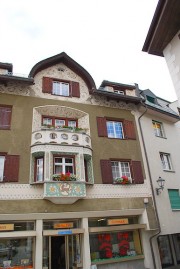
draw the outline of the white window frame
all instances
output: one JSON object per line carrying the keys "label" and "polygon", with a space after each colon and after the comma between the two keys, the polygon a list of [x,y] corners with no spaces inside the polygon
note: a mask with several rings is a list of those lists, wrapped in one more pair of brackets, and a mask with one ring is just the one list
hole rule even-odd
{"label": "white window frame", "polygon": [[[153,120],[152,122],[155,136],[160,137],[165,137],[163,128],[163,124],[161,122],[155,121]],[[158,124],[160,127],[161,128],[158,128]]]}
{"label": "white window frame", "polygon": [[[112,169],[113,180],[115,180],[117,178],[121,178],[122,176],[126,176],[130,179],[131,179],[131,175],[130,164],[128,161],[111,161],[111,165]],[[125,171],[125,169],[128,169],[128,171]]]}
{"label": "white window frame", "polygon": [[[115,138],[122,139],[124,138],[123,125],[121,121],[119,121],[107,120],[106,122],[107,132],[108,138]],[[119,124],[121,132],[121,134],[120,136],[118,132],[117,134],[116,125],[118,124]]]}
{"label": "white window frame", "polygon": [[5,160],[5,156],[4,155],[0,155],[0,182],[2,182],[4,178],[4,172]]}
{"label": "white window frame", "polygon": [[44,181],[44,157],[37,157],[36,160],[36,171],[35,180],[36,182],[40,182]]}
{"label": "white window frame", "polygon": [[52,93],[55,95],[65,96],[69,96],[69,83],[65,82],[55,81],[53,81],[53,88]]}
{"label": "white window frame", "polygon": [[[65,174],[67,173],[66,168],[67,166],[71,166],[72,168],[72,173],[70,174],[74,174],[74,159],[73,157],[65,156],[54,156],[54,172],[56,175],[56,167],[60,166],[61,168],[62,166],[62,173]],[[66,163],[66,159],[72,159],[72,163]],[[63,159],[62,160],[61,164],[60,162],[56,162],[56,158],[57,159],[59,158]]]}
{"label": "white window frame", "polygon": [[172,171],[172,164],[171,160],[170,155],[169,153],[160,153],[160,157],[163,169],[164,170],[168,171]]}

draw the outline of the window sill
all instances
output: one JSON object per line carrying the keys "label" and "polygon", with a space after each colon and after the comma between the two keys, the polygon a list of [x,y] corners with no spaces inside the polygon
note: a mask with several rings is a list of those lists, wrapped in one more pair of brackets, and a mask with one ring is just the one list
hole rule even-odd
{"label": "window sill", "polygon": [[175,172],[174,170],[169,170],[163,169],[164,172],[176,173]]}
{"label": "window sill", "polygon": [[101,260],[99,259],[95,260],[91,262],[92,265],[95,264],[99,265],[102,264],[119,263],[120,262],[130,261],[144,259],[144,255],[138,255],[136,256],[126,256],[121,258],[117,257],[119,258],[102,259]]}
{"label": "window sill", "polygon": [[165,139],[167,139],[167,137],[159,136],[155,135],[155,137]]}

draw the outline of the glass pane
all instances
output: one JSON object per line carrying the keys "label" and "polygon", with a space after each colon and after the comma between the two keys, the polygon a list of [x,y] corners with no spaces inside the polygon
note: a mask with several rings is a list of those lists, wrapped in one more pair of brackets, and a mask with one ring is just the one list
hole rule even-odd
{"label": "glass pane", "polygon": [[62,158],[56,157],[55,158],[55,163],[57,163],[61,164],[62,162]]}
{"label": "glass pane", "polygon": [[113,138],[121,138],[121,139],[123,138],[123,134],[122,123],[120,122],[107,121],[106,126],[107,124],[107,127],[108,137]]}
{"label": "glass pane", "polygon": [[176,259],[177,263],[180,264],[180,234],[173,234],[172,237],[173,235],[174,249],[175,247]]}
{"label": "glass pane", "polygon": [[158,239],[158,243],[159,251],[162,267],[163,268],[164,268],[170,265],[173,265],[173,261],[172,256],[170,245],[168,235],[164,235],[166,236],[159,236]]}
{"label": "glass pane", "polygon": [[0,265],[3,267],[7,267],[9,268],[15,266],[21,266],[25,267],[28,266],[28,268],[33,268],[33,238],[29,237],[27,238],[1,238],[0,241],[0,247],[1,251],[0,260]]}
{"label": "glass pane", "polygon": [[4,170],[5,156],[0,156],[0,181],[3,181]]}
{"label": "glass pane", "polygon": [[53,83],[53,94],[58,95],[60,95],[60,83],[55,81]]}
{"label": "glass pane", "polygon": [[65,163],[73,163],[73,159],[71,158],[65,158]]}
{"label": "glass pane", "polygon": [[63,96],[69,96],[69,84],[67,83],[61,83],[62,93]]}
{"label": "glass pane", "polygon": [[63,173],[63,169],[62,165],[55,165],[55,174],[59,174]]}
{"label": "glass pane", "polygon": [[116,122],[114,123],[115,125],[115,130],[116,138],[121,138],[122,139],[123,138],[122,123],[120,122]]}
{"label": "glass pane", "polygon": [[120,176],[119,163],[117,162],[111,162],[112,168],[113,179],[119,178]]}
{"label": "glass pane", "polygon": [[52,119],[50,118],[43,118],[43,125],[52,125]]}
{"label": "glass pane", "polygon": [[43,158],[39,158],[38,160],[37,158],[37,167],[36,172],[37,170],[36,180],[39,181],[43,181]]}
{"label": "glass pane", "polygon": [[55,127],[61,127],[65,125],[65,120],[55,119]]}
{"label": "glass pane", "polygon": [[128,162],[121,162],[121,168],[123,177],[124,176],[131,177],[130,169],[129,164]]}
{"label": "glass pane", "polygon": [[68,126],[71,127],[76,127],[76,121],[68,121]]}
{"label": "glass pane", "polygon": [[65,169],[65,173],[69,173],[73,174],[73,167],[71,166],[66,166]]}

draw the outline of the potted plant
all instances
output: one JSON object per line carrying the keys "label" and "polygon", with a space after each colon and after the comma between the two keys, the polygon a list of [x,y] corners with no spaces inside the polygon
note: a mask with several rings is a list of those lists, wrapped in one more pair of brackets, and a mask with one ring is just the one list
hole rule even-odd
{"label": "potted plant", "polygon": [[117,178],[114,180],[115,185],[116,184],[123,184],[121,185],[130,184],[131,183],[130,179],[126,176],[121,176],[123,177]]}

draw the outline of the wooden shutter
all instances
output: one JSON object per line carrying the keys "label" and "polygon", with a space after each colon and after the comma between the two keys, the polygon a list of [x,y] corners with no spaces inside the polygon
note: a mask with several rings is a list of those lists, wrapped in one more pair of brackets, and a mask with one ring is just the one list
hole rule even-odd
{"label": "wooden shutter", "polygon": [[72,97],[75,97],[80,98],[80,90],[79,83],[77,82],[71,81],[71,85]]}
{"label": "wooden shutter", "polygon": [[134,127],[134,123],[132,121],[124,120],[123,124],[124,130],[124,134],[126,139],[136,139],[135,129]]}
{"label": "wooden shutter", "polygon": [[19,164],[20,156],[18,155],[6,155],[5,161],[4,172],[4,181],[7,182],[16,182],[18,181],[19,169]]}
{"label": "wooden shutter", "polygon": [[4,106],[0,107],[0,129],[10,129],[11,116],[12,112],[12,107],[9,107]]}
{"label": "wooden shutter", "polygon": [[102,180],[103,184],[112,184],[113,182],[112,169],[111,165],[111,161],[109,160],[100,160],[101,170]]}
{"label": "wooden shutter", "polygon": [[132,161],[131,163],[132,167],[132,171],[133,183],[136,184],[143,184],[144,182],[144,178],[142,170],[141,162],[139,161]]}
{"label": "wooden shutter", "polygon": [[98,135],[100,137],[107,137],[107,131],[106,122],[106,118],[102,117],[97,117],[97,121]]}
{"label": "wooden shutter", "polygon": [[52,93],[53,81],[53,79],[48,77],[43,77],[42,86],[42,92],[45,93]]}

